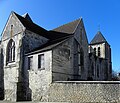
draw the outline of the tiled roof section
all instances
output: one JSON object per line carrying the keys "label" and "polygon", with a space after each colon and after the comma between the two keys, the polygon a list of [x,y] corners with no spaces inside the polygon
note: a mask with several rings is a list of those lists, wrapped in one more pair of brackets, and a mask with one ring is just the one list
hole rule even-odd
{"label": "tiled roof section", "polygon": [[38,53],[50,50],[63,42],[73,36],[70,35],[68,36],[54,40],[51,40],[49,41],[45,44],[40,47],[33,50],[28,53],[26,53],[26,55],[30,55],[36,53]]}
{"label": "tiled roof section", "polygon": [[74,35],[72,34],[63,33],[54,31],[50,31],[47,33],[51,36],[49,38],[52,40],[56,40],[57,39],[66,37],[70,35]]}
{"label": "tiled roof section", "polygon": [[81,19],[81,18],[74,21],[63,25],[57,28],[53,29],[53,31],[61,32],[64,33],[73,34],[76,28],[81,20]]}
{"label": "tiled roof section", "polygon": [[47,31],[48,30],[46,30],[43,28],[30,21],[23,17],[14,12],[14,13],[20,21],[24,26],[25,28],[26,26],[26,29],[38,34],[40,34],[42,36],[47,37],[47,35],[45,35]]}
{"label": "tiled roof section", "polygon": [[100,31],[99,30],[93,39],[90,43],[90,44],[94,44],[104,42],[106,42],[106,40]]}
{"label": "tiled roof section", "polygon": [[26,29],[38,34],[51,40],[52,40],[63,37],[67,36],[69,34],[63,33],[52,31],[48,31],[41,27],[32,22],[26,18],[25,18],[14,12],[14,13],[25,27],[26,27]]}

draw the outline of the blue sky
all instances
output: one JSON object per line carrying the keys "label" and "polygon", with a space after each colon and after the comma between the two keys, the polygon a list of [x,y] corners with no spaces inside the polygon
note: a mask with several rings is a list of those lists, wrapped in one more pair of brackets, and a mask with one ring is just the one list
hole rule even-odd
{"label": "blue sky", "polygon": [[27,12],[28,12],[34,22],[40,26],[41,26],[48,30],[55,28],[61,25],[82,17],[84,22],[85,27],[89,42],[90,42],[97,32],[98,31],[98,27],[100,24],[100,30],[111,46],[112,50],[112,55],[113,69],[116,71],[120,71],[120,45],[119,47],[120,41],[120,0],[0,0],[0,35],[11,12],[12,11],[14,11],[21,15],[22,15]]}

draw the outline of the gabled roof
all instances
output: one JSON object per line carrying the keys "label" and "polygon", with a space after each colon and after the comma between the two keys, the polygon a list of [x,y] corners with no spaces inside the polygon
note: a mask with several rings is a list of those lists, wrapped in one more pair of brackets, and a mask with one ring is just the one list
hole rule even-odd
{"label": "gabled roof", "polygon": [[25,28],[26,26],[26,29],[38,34],[51,40],[55,40],[53,39],[64,37],[68,35],[69,34],[63,33],[52,31],[48,31],[34,23],[29,19],[31,19],[28,14],[24,15],[24,17],[23,17],[18,14],[14,12],[14,13],[20,21],[24,26]]}
{"label": "gabled roof", "polygon": [[31,22],[33,22],[28,13],[24,13],[26,14],[22,15],[23,17]]}
{"label": "gabled roof", "polygon": [[17,17],[26,29],[38,34],[42,36],[47,37],[47,35],[46,35],[44,34],[48,31],[34,23],[26,18],[25,18],[14,12],[13,12]]}
{"label": "gabled roof", "polygon": [[90,43],[91,44],[95,44],[104,42],[108,42],[106,40],[100,31],[97,32],[97,33]]}
{"label": "gabled roof", "polygon": [[70,35],[62,38],[59,38],[55,40],[50,40],[45,44],[27,53],[25,54],[28,55],[29,55],[37,53],[44,52],[50,50],[58,45],[62,43],[71,37],[73,36]]}
{"label": "gabled roof", "polygon": [[78,19],[69,23],[63,25],[57,28],[53,29],[53,31],[55,31],[69,34],[73,34],[81,20],[81,19],[82,18]]}

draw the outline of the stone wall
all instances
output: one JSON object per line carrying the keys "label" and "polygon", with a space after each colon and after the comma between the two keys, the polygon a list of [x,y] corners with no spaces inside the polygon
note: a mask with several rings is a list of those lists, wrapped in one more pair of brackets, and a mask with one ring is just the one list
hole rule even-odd
{"label": "stone wall", "polygon": [[[96,48],[96,52],[95,55],[100,58],[104,59],[106,60],[101,60],[105,62],[102,64],[101,62],[101,65],[98,61],[99,68],[101,68],[102,72],[101,73],[104,73],[105,71],[106,77],[105,74],[103,79],[102,77],[99,79],[96,78],[96,80],[111,80],[112,74],[112,69],[111,54],[111,50],[110,45],[106,42],[102,42],[104,43],[94,44],[89,46],[89,51],[90,53],[94,52],[94,48]],[[100,46],[100,56],[98,56],[98,49]],[[102,76],[104,74],[100,75]]]}
{"label": "stone wall", "polygon": [[52,74],[53,72],[52,77],[52,81],[65,81],[69,79],[72,79],[74,74],[73,73],[72,64],[73,56],[72,58],[73,54],[72,48],[73,44],[72,41],[73,43],[73,38],[68,38],[68,39],[64,41],[59,45],[54,48],[53,51],[52,56],[53,54],[52,59],[53,57]]}
{"label": "stone wall", "polygon": [[98,103],[96,102],[101,103],[102,101],[102,103],[106,102],[109,103],[111,102],[120,103],[120,82],[106,82],[102,81],[90,82],[86,81],[80,82],[73,82],[69,81],[71,82],[64,81],[66,82],[61,81],[63,82],[56,82],[52,83],[52,84],[49,90],[48,94],[46,94],[47,101],[52,102],[62,102],[79,103],[84,103],[82,102],[89,103]]}
{"label": "stone wall", "polygon": [[[83,52],[82,56],[83,54],[84,58],[83,61],[84,59],[83,64],[83,68],[80,68],[82,69],[78,71],[81,71],[81,79],[86,80],[87,80],[87,77],[88,73],[87,75],[88,71],[88,61],[89,63],[88,56],[88,41],[85,29],[84,24],[82,18],[76,29],[74,35],[75,40],[79,43],[80,49],[82,49]],[[75,49],[77,48],[74,48],[75,52],[74,50],[74,56],[76,51]],[[73,62],[75,62],[76,64],[76,62],[75,58]]]}
{"label": "stone wall", "polygon": [[91,77],[90,81],[91,79],[94,80],[100,81],[104,80],[104,81],[108,80],[108,73],[106,65],[107,65],[107,61],[104,59],[99,58],[97,57],[93,54],[91,55],[90,53],[89,60],[90,58],[89,63],[90,61],[89,66],[89,68],[88,75],[90,79]]}
{"label": "stone wall", "polygon": [[44,44],[48,41],[48,39],[44,37],[39,35],[39,34],[34,33],[28,30],[26,30],[25,33],[25,35],[23,39],[24,46],[25,48],[24,49],[25,53],[33,50],[34,49],[39,47]]}
{"label": "stone wall", "polygon": [[[2,72],[4,75],[4,79],[3,77],[4,81],[3,80],[4,84],[4,94],[3,92],[4,96],[4,99],[7,100],[16,101],[16,97],[17,87],[18,78],[19,72],[18,72],[20,68],[20,62],[21,64],[20,58],[21,54],[20,56],[21,48],[21,40],[23,36],[23,32],[25,28],[24,27],[18,19],[14,13],[11,13],[6,24],[2,33],[1,44],[1,50],[2,50],[1,54],[2,58],[1,61],[2,65],[1,70],[2,68]],[[8,44],[11,39],[15,42],[15,62],[7,63],[7,48]]]}
{"label": "stone wall", "polygon": [[2,42],[3,56],[4,56],[3,59],[4,64],[3,62],[4,77],[4,82],[5,96],[5,100],[10,100],[15,101],[16,99],[15,95],[16,97],[17,85],[19,75],[20,61],[20,53],[21,45],[20,47],[21,35],[23,34],[18,34],[20,35],[17,35],[11,38],[15,41],[15,52],[16,50],[15,55],[15,62],[9,63],[6,65],[6,55],[7,51],[6,53],[7,50],[6,50],[8,42],[9,42],[9,39],[5,41]]}
{"label": "stone wall", "polygon": [[[43,96],[47,91],[52,81],[52,51],[50,51],[52,50],[40,53],[33,54],[26,56],[25,63],[25,67],[24,69],[26,70],[25,74],[26,74],[25,77],[25,82],[29,82],[27,83],[29,84],[27,88],[29,88],[28,92],[27,90],[27,95],[31,95],[30,99],[31,98],[34,101],[40,101]],[[42,55],[40,54],[44,54],[44,68],[38,68],[38,55]],[[28,65],[28,61],[27,58],[32,56],[33,58],[33,65],[31,69],[29,70],[27,70],[28,68],[27,63]]]}
{"label": "stone wall", "polygon": [[3,66],[3,54],[2,53],[3,51],[1,47],[1,43],[0,46],[0,100],[3,100],[4,98],[4,78],[3,75],[4,77]]}

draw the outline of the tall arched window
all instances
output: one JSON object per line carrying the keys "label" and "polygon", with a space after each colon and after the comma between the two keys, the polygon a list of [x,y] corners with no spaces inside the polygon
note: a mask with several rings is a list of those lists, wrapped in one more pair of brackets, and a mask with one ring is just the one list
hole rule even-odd
{"label": "tall arched window", "polygon": [[94,66],[92,62],[91,68],[92,76],[94,76]]}
{"label": "tall arched window", "polygon": [[84,70],[84,53],[82,47],[81,49],[79,45],[78,47],[78,62],[79,72],[80,76],[83,72]]}
{"label": "tall arched window", "polygon": [[98,47],[98,56],[100,56],[100,47]]}
{"label": "tall arched window", "polygon": [[7,63],[12,62],[16,61],[15,60],[15,41],[14,43],[13,39],[9,39],[11,40],[8,42],[7,48],[7,52],[6,59]]}
{"label": "tall arched window", "polygon": [[84,52],[82,48],[80,50],[80,63],[81,69],[81,73],[83,73],[84,69]]}
{"label": "tall arched window", "polygon": [[99,79],[99,65],[97,65],[97,76]]}
{"label": "tall arched window", "polygon": [[80,62],[81,66],[84,66],[84,53],[82,47],[80,50]]}

